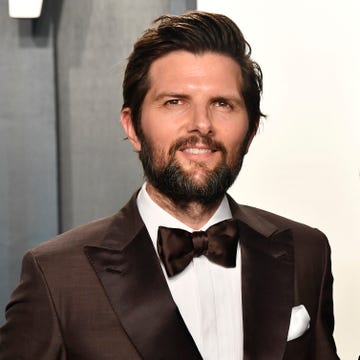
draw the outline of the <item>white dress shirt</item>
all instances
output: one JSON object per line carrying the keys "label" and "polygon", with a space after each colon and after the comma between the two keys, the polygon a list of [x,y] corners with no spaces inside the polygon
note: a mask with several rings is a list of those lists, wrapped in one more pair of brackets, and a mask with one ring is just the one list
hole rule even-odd
{"label": "white dress shirt", "polygon": [[[238,246],[236,268],[225,268],[211,262],[204,256],[194,258],[184,271],[169,279],[162,265],[164,274],[173,298],[182,316],[184,321],[196,344],[204,360],[243,360],[243,352],[242,304],[241,299],[241,267],[240,246]],[[183,229],[191,232],[195,231],[172,216],[155,203],[148,194],[144,184],[138,195],[137,203],[140,214],[156,249],[158,227],[163,226]],[[231,211],[226,197],[225,196],[216,212],[200,230],[205,230],[214,224],[232,217]]]}

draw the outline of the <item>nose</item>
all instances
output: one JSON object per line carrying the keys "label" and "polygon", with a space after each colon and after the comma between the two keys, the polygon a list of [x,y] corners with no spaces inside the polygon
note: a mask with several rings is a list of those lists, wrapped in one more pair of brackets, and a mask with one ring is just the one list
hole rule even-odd
{"label": "nose", "polygon": [[197,132],[202,135],[208,135],[213,134],[214,130],[213,125],[213,123],[209,109],[205,106],[199,106],[201,105],[197,106],[194,106],[192,113],[191,113],[188,125],[188,131],[191,132]]}

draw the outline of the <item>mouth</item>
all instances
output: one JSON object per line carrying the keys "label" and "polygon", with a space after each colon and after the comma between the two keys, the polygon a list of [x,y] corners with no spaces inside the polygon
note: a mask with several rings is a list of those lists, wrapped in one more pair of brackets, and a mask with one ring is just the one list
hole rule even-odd
{"label": "mouth", "polygon": [[178,148],[179,151],[184,152],[190,154],[198,155],[205,154],[210,154],[215,152],[219,150],[218,146],[215,146],[217,145],[209,142],[209,141],[205,142],[201,141],[193,141],[196,139],[192,139],[192,141],[188,141],[180,145]]}
{"label": "mouth", "polygon": [[195,144],[189,144],[182,146],[178,149],[179,153],[183,156],[189,161],[198,163],[199,162],[203,163],[206,162],[206,163],[214,161],[217,157],[217,155],[215,159],[215,155],[218,154],[218,148],[208,144],[199,143]]}
{"label": "mouth", "polygon": [[210,154],[216,151],[215,149],[206,148],[196,147],[189,147],[191,148],[180,149],[185,153],[187,153],[195,155]]}
{"label": "mouth", "polygon": [[193,137],[179,139],[171,148],[169,152],[170,157],[175,157],[175,153],[180,153],[184,155],[187,159],[197,161],[210,161],[210,159],[213,159],[213,155],[220,153],[225,155],[226,151],[224,146],[220,143],[215,141],[208,137],[191,136]]}

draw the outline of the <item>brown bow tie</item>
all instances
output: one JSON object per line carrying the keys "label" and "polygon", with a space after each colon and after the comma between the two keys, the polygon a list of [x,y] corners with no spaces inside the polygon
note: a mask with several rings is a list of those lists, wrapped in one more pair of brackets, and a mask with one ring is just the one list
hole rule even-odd
{"label": "brown bow tie", "polygon": [[236,257],[238,238],[238,226],[236,220],[225,220],[210,227],[205,231],[196,231],[192,233],[181,229],[164,227],[160,226],[158,232],[158,237],[157,246],[159,255],[165,267],[168,276],[171,277],[183,271],[193,258],[204,255],[211,261],[225,267],[236,267]]}

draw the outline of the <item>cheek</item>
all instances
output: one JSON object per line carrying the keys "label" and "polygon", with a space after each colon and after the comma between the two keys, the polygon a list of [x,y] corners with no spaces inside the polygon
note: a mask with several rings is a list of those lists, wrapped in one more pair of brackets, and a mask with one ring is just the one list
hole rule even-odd
{"label": "cheek", "polygon": [[178,139],[178,135],[179,131],[173,129],[168,126],[161,126],[161,124],[155,124],[154,122],[151,124],[143,124],[143,134],[147,141],[151,146],[154,153],[162,156],[166,155],[167,156],[171,147],[176,141]]}
{"label": "cheek", "polygon": [[161,126],[161,124],[157,124],[154,122],[150,124],[148,124],[144,123],[142,129],[143,129],[143,133],[145,137],[149,141],[156,147],[166,147],[166,146],[170,141],[172,137],[171,136],[171,131],[165,126]]}
{"label": "cheek", "polygon": [[244,147],[244,143],[246,140],[247,131],[242,131],[238,136],[234,137],[235,132],[233,133],[229,133],[226,139],[227,139],[225,146],[227,150],[227,153],[228,161],[231,162],[237,161],[239,156],[242,152]]}
{"label": "cheek", "polygon": [[247,131],[247,125],[245,128],[245,126],[241,128],[227,128],[225,133],[223,135],[224,141],[228,142],[230,147],[231,146],[236,146],[236,144],[244,143],[242,142],[246,139]]}
{"label": "cheek", "polygon": [[162,143],[158,138],[154,138],[149,136],[145,136],[144,141],[142,141],[142,150],[151,161],[155,167],[157,167],[161,168],[167,165],[168,159],[168,150],[164,147]]}

